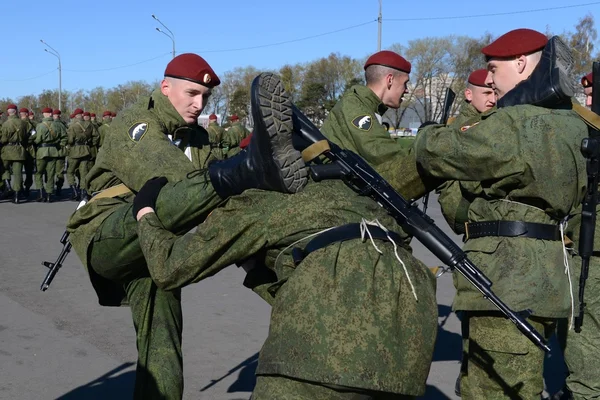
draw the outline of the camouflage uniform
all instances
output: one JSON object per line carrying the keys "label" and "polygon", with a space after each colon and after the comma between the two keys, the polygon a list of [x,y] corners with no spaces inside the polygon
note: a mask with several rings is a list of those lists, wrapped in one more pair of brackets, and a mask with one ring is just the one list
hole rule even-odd
{"label": "camouflage uniform", "polygon": [[56,194],[59,195],[61,190],[64,185],[65,176],[66,170],[65,171],[66,162],[65,162],[68,150],[67,145],[68,138],[67,131],[67,127],[65,123],[60,119],[55,120],[59,134],[60,139],[59,143],[58,156],[56,160]]}
{"label": "camouflage uniform", "polygon": [[[292,195],[252,190],[230,199],[224,207],[216,209],[193,234],[178,236],[168,231],[157,214],[147,213],[138,224],[140,242],[151,276],[160,288],[170,291],[207,278],[233,263],[258,254],[261,261],[277,275],[267,290],[274,298],[269,335],[261,351],[257,373],[259,380],[253,398],[349,398],[356,395],[403,399],[389,394],[416,396],[424,394],[437,328],[435,279],[428,269],[411,255],[407,243],[398,242],[398,254],[406,266],[419,301],[414,298],[406,274],[395,256],[393,243],[376,240],[379,253],[369,240],[355,239],[334,243],[311,253],[296,267],[291,254],[293,246],[305,247],[311,234],[339,225],[377,219],[388,228],[397,229],[394,220],[371,199],[354,194],[342,182],[310,183],[302,192]],[[341,397],[330,397],[334,393]]]}
{"label": "camouflage uniform", "polygon": [[43,118],[41,123],[37,125],[34,140],[37,148],[36,157],[36,169],[35,180],[36,186],[40,191],[40,198],[42,193],[43,182],[42,178],[44,173],[46,174],[46,191],[49,195],[54,193],[54,184],[56,169],[56,160],[58,156],[58,151],[61,139],[60,133],[61,127],[59,123],[53,121],[52,117]]}
{"label": "camouflage uniform", "polygon": [[99,135],[99,147],[101,148],[103,145],[106,135],[110,129],[111,123],[110,121],[109,121],[102,124],[101,125],[98,129]]}
{"label": "camouflage uniform", "polygon": [[[533,222],[556,225],[577,207],[581,200],[586,182],[584,163],[579,151],[581,141],[587,134],[585,126],[571,110],[550,110],[527,105],[489,111],[481,116],[481,122],[462,129],[456,126],[429,126],[419,131],[413,150],[400,150],[383,135],[372,135],[359,125],[365,115],[371,117],[382,107],[378,98],[367,88],[358,86],[347,92],[334,108],[323,127],[324,133],[333,141],[362,155],[393,186],[407,198],[418,198],[442,181],[456,181],[454,190],[471,203],[466,206],[466,219],[471,222],[504,220]],[[467,240],[464,249],[472,260],[492,280],[494,292],[514,310],[534,309],[534,315],[529,321],[541,332],[551,333],[558,318],[566,318],[571,312],[568,280],[564,272],[562,242],[528,238],[491,236]],[[470,311],[469,342],[463,348],[468,349],[467,376],[463,379],[462,390],[464,399],[490,399],[510,397],[537,398],[543,389],[542,372],[543,354],[507,321],[497,317],[494,308],[460,275],[456,280],[457,292],[453,309]],[[456,211],[445,211],[446,217],[452,216],[451,226],[462,223],[465,215],[457,218]]]}
{"label": "camouflage uniform", "polygon": [[25,172],[25,180],[23,185],[24,187],[25,196],[29,196],[29,191],[34,182],[33,179],[34,172],[34,168],[36,161],[36,148],[34,142],[35,137],[32,135],[35,131],[36,126],[33,120],[26,118],[21,120],[23,120],[27,126],[27,146],[25,154],[24,170]]}
{"label": "camouflage uniform", "polygon": [[73,189],[75,186],[75,172],[79,170],[79,185],[81,189],[87,189],[86,185],[85,176],[87,175],[90,158],[90,145],[92,138],[92,133],[93,129],[90,122],[80,119],[74,119],[67,129],[69,150],[68,159],[67,179],[69,184]]}
{"label": "camouflage uniform", "polygon": [[224,156],[222,148],[222,144],[224,129],[215,122],[211,121],[208,126],[207,129],[209,140],[212,150],[214,157],[219,160],[224,159]]}
{"label": "camouflage uniform", "polygon": [[[581,201],[585,183],[583,159],[578,154],[581,141],[586,134],[584,125],[571,110],[551,110],[525,105],[496,110],[491,110],[481,115],[481,122],[466,128],[432,126],[424,128],[418,135],[415,148],[418,165],[435,178],[460,180],[462,196],[469,200],[467,215],[468,222],[505,220],[557,224],[573,211]],[[465,367],[461,388],[463,399],[527,398],[538,398],[543,388],[542,374],[543,354],[517,331],[508,321],[497,317],[492,306],[461,276],[455,276],[457,292],[453,309],[467,311],[468,325]],[[464,249],[471,259],[492,280],[494,292],[514,310],[533,309],[530,322],[548,337],[554,330],[558,319],[568,317],[571,312],[568,277],[564,274],[562,242],[529,238],[488,236],[472,239],[467,238]],[[456,215],[455,211],[445,207],[445,214]]]}
{"label": "camouflage uniform", "polygon": [[[149,275],[137,238],[137,223],[131,212],[133,193],[128,193],[113,197],[102,198],[87,204],[72,215],[67,227],[71,234],[70,240],[80,259],[88,271],[101,305],[116,306],[129,303],[137,334],[138,366],[134,398],[147,399],[162,398],[177,399],[183,395],[183,380],[181,346],[182,314],[179,290],[167,291],[158,288]],[[94,166],[87,177],[90,192],[97,192],[123,183],[129,189],[137,192],[147,180],[158,175],[166,176],[173,183],[168,196],[160,197],[157,202],[160,219],[170,222],[168,227],[179,233],[184,233],[202,221],[210,211],[221,202],[204,172],[197,170],[205,167],[211,153],[207,132],[198,126],[190,127],[182,118],[160,90],[155,90],[150,97],[143,98],[113,121]]]}
{"label": "camouflage uniform", "polygon": [[14,184],[13,188],[17,193],[23,189],[23,179],[22,172],[23,164],[26,159],[26,149],[28,137],[27,125],[15,115],[10,115],[2,126],[0,141],[2,145],[1,154],[4,169],[2,179],[10,181],[11,177],[11,168],[14,176]]}
{"label": "camouflage uniform", "polygon": [[232,123],[228,130],[223,133],[222,145],[225,158],[229,158],[240,152],[241,150],[239,146],[241,141],[251,133],[238,121]]}

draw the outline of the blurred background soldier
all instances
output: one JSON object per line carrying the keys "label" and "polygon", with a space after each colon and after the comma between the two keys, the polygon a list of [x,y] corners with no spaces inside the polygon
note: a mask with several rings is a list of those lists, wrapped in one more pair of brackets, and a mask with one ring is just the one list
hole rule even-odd
{"label": "blurred background soldier", "polygon": [[233,156],[241,151],[239,146],[240,142],[251,133],[241,124],[238,116],[234,114],[230,117],[231,125],[228,130],[224,132],[222,143],[223,147],[224,156],[228,158]]}
{"label": "blurred background soldier", "polygon": [[56,160],[56,187],[55,192],[56,196],[60,197],[62,188],[64,184],[66,169],[65,168],[66,164],[65,160],[67,155],[67,127],[65,122],[61,118],[61,110],[55,109],[52,114],[53,120],[58,124],[56,129],[60,128],[59,134],[60,140],[57,159]]}
{"label": "blurred background soldier", "polygon": [[20,194],[22,190],[22,170],[25,159],[25,146],[27,143],[27,126],[17,116],[17,106],[12,104],[7,107],[8,118],[2,126],[0,141],[2,145],[1,154],[4,171],[2,176],[5,185],[5,189],[9,191],[12,190],[11,185],[11,169],[14,176],[14,194],[13,203],[18,204],[20,200]]}
{"label": "blurred background soldier", "polygon": [[478,69],[470,74],[464,93],[465,99],[460,108],[459,115],[448,120],[448,125],[454,124],[460,127],[467,121],[474,119],[479,120],[480,114],[494,107],[496,103],[496,97],[492,88],[487,85],[485,81],[488,73],[487,69]]}
{"label": "blurred background soldier", "polygon": [[33,184],[33,177],[35,161],[35,147],[34,143],[35,125],[33,112],[24,107],[19,110],[21,120],[25,123],[27,134],[26,148],[24,166],[25,173],[24,190],[25,199],[29,197],[30,189]]}
{"label": "blurred background soldier", "polygon": [[586,105],[587,107],[591,107],[592,103],[592,73],[590,73],[581,78],[581,83],[584,89],[584,93],[586,96]]}
{"label": "blurred background soldier", "polygon": [[[42,110],[43,117],[42,122],[36,126],[36,133],[33,137],[37,148],[36,155],[36,168],[35,179],[36,187],[40,190],[36,201],[40,202],[44,201],[51,202],[51,197],[54,191],[54,185],[56,166],[56,160],[58,157],[61,137],[60,136],[60,130],[62,127],[59,123],[54,121],[52,117],[52,109],[47,107]],[[46,175],[46,192],[44,195],[43,175]]]}
{"label": "blurred background soldier", "polygon": [[75,180],[75,172],[79,171],[79,187],[82,191],[86,189],[85,176],[87,175],[90,158],[90,149],[89,144],[92,140],[93,127],[90,122],[83,119],[84,110],[77,108],[73,114],[73,119],[67,131],[68,137],[67,142],[69,146],[67,178],[72,191],[72,195],[71,199],[78,201],[80,198],[80,193],[78,192]]}
{"label": "blurred background soldier", "polygon": [[102,147],[106,135],[109,130],[111,122],[112,122],[111,112],[107,110],[103,112],[102,123],[98,129],[100,137],[99,140],[99,147]]}
{"label": "blurred background soldier", "polygon": [[92,114],[89,112],[84,112],[83,117],[84,121],[88,121],[92,129],[92,136],[91,140],[88,144],[90,151],[90,159],[88,162],[88,172],[92,168],[95,162],[97,155],[98,148],[100,140],[100,136],[95,123],[92,120]]}
{"label": "blurred background soldier", "polygon": [[225,158],[222,149],[222,142],[224,130],[217,122],[217,115],[213,114],[209,114],[209,124],[207,130],[209,136],[209,140],[211,148],[211,152],[215,158],[220,160]]}

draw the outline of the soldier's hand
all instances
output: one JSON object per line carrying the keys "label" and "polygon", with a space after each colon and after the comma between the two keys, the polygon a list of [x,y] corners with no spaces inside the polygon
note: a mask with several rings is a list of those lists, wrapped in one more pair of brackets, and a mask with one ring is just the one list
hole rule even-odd
{"label": "soldier's hand", "polygon": [[166,177],[156,177],[147,181],[138,192],[134,199],[132,211],[135,219],[139,220],[144,214],[138,216],[141,210],[147,207],[153,210],[147,210],[147,212],[152,212],[156,205],[156,201],[161,190],[167,183],[168,181]]}

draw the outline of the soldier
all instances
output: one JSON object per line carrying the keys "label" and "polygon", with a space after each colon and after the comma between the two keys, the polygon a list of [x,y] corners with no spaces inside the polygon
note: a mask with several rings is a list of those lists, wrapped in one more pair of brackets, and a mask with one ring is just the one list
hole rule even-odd
{"label": "soldier", "polygon": [[24,194],[25,198],[28,198],[30,193],[30,189],[33,184],[33,178],[35,162],[35,155],[36,151],[34,141],[35,129],[36,125],[34,119],[34,113],[26,108],[20,108],[20,119],[25,123],[28,137],[25,155],[26,159],[24,163],[25,176],[24,187]]}
{"label": "soldier", "polygon": [[306,171],[300,155],[291,145],[292,120],[290,106],[279,106],[279,94],[283,89],[266,79],[262,83],[261,109],[254,111],[254,118],[261,120],[263,130],[255,135],[248,148],[232,159],[212,163],[204,170],[203,147],[209,147],[208,133],[197,124],[197,120],[219,78],[205,60],[196,54],[180,54],[168,64],[160,87],[121,114],[113,121],[95,165],[87,176],[90,193],[98,192],[89,203],[77,210],[67,223],[73,247],[88,271],[101,305],[119,306],[125,298],[131,308],[137,336],[138,364],[134,398],[139,399],[178,399],[182,397],[183,385],[181,350],[182,318],[179,290],[165,291],[157,287],[150,276],[137,239],[137,223],[131,212],[133,196],[147,180],[160,173],[172,181],[157,202],[157,215],[169,229],[181,234],[200,223],[223,199],[252,187],[290,192],[299,191],[306,182]]}
{"label": "soldier", "polygon": [[101,124],[97,121],[97,118],[95,113],[90,113],[90,122],[98,129]]}
{"label": "soldier", "polygon": [[228,130],[224,132],[222,141],[223,145],[224,156],[227,158],[231,157],[238,153],[241,149],[239,147],[240,142],[251,133],[240,123],[238,116],[234,114],[230,117],[231,125]]}
{"label": "soldier", "polygon": [[103,112],[102,124],[101,125],[98,129],[99,135],[100,135],[99,142],[99,147],[102,147],[104,140],[105,137],[110,128],[110,125],[112,120],[111,116],[111,112],[107,110]]}
{"label": "soldier", "polygon": [[55,193],[57,197],[61,197],[61,191],[64,184],[65,178],[66,169],[67,143],[68,138],[67,133],[67,126],[61,118],[61,110],[54,108],[52,117],[54,121],[58,123],[59,127],[58,125],[60,139],[58,151],[58,156],[56,159],[56,186]]}
{"label": "soldier", "polygon": [[88,120],[83,119],[84,110],[77,108],[72,115],[73,119],[67,131],[68,137],[67,143],[69,147],[67,177],[68,182],[71,188],[72,192],[71,200],[77,201],[81,198],[76,186],[75,177],[75,172],[79,171],[79,187],[83,193],[87,188],[85,178],[88,172],[90,157],[90,149],[89,145],[92,140],[93,128]]}
{"label": "soldier", "polygon": [[465,122],[473,119],[478,120],[480,114],[494,107],[496,103],[496,99],[493,89],[487,85],[485,81],[488,73],[487,69],[479,69],[470,73],[464,93],[465,98],[463,103],[460,108],[459,115],[448,122],[448,124],[455,124],[458,126],[463,126]]}
{"label": "soldier", "polygon": [[209,124],[207,130],[212,151],[211,152],[217,160],[225,159],[222,148],[222,143],[223,135],[225,131],[217,122],[217,116],[214,114],[209,114]]}
{"label": "soldier", "polygon": [[100,141],[100,135],[98,131],[97,127],[95,123],[95,114],[88,112],[84,112],[83,117],[84,121],[88,121],[92,129],[92,138],[89,144],[90,154],[90,159],[88,165],[88,172],[92,168],[95,162],[97,155],[99,145]]}
{"label": "soldier", "polygon": [[116,112],[111,112],[111,120],[115,118],[116,118],[117,114]]}
{"label": "soldier", "polygon": [[[443,181],[452,180],[482,182],[482,192],[464,193],[470,199],[464,249],[472,260],[492,280],[495,293],[514,310],[533,309],[529,321],[539,331],[550,335],[555,329],[557,319],[567,317],[573,313],[573,300],[570,295],[570,268],[566,265],[561,230],[562,222],[581,202],[586,183],[585,166],[579,150],[582,139],[588,135],[585,125],[571,109],[551,109],[525,104],[515,104],[486,112],[479,123],[462,129],[450,126],[432,125],[421,129],[416,139],[413,151],[380,157],[375,152],[371,163],[406,198],[417,198]],[[544,354],[521,335],[511,323],[499,315],[465,279],[460,276],[456,280],[457,292],[453,306],[454,310],[464,311],[468,328],[465,343],[465,372],[461,386],[463,399],[519,398],[538,399],[543,389],[542,370]],[[549,41],[544,34],[528,29],[517,29],[502,36],[482,50],[488,61],[488,76],[485,81],[494,89],[499,102],[510,105],[511,91],[530,76],[539,63],[541,70],[548,71],[551,60],[540,57]],[[343,135],[352,119],[344,119],[328,125],[330,134]],[[532,95],[549,88],[550,82],[528,81],[533,87]],[[561,48],[558,55],[569,52]]]}
{"label": "soldier", "polygon": [[3,178],[6,192],[12,191],[11,184],[11,169],[14,176],[14,192],[13,203],[18,204],[20,201],[20,195],[23,189],[22,180],[23,179],[22,172],[26,152],[25,148],[28,138],[26,125],[17,117],[17,106],[11,103],[7,108],[8,117],[2,126],[1,130],[0,143],[2,144],[1,155],[4,171],[2,177]]}
{"label": "soldier", "polygon": [[402,97],[407,91],[407,85],[411,68],[411,64],[398,54],[391,51],[381,51],[369,57],[364,66],[365,72],[366,85],[353,85],[341,98],[331,111],[323,125],[323,131],[329,139],[341,146],[357,153],[370,163],[375,164],[395,157],[399,152],[406,153],[405,143],[394,140],[381,123],[381,117],[388,108],[399,108],[402,102]]}
{"label": "soldier", "polygon": [[[258,379],[251,399],[407,399],[424,394],[437,330],[437,310],[434,275],[411,255],[405,234],[399,231],[393,219],[370,198],[357,195],[340,182],[309,183],[302,192],[294,194],[250,190],[232,198],[223,206],[212,212],[193,234],[178,236],[168,231],[154,212],[153,204],[159,193],[156,179],[140,190],[134,202],[133,213],[137,216],[140,242],[151,275],[160,289],[175,290],[213,275],[229,265],[242,262],[250,257],[257,257],[257,263],[269,267],[273,276],[269,291],[273,298],[269,334],[261,350],[256,373]],[[369,225],[366,220],[378,221],[383,226],[397,230],[386,235],[381,227]],[[374,236],[375,241],[361,240],[360,225]],[[250,287],[255,269],[251,269],[244,283]],[[302,259],[291,256],[301,249]],[[342,232],[354,233],[343,239]]]}
{"label": "soldier", "polygon": [[[54,191],[54,187],[56,167],[56,159],[58,158],[61,139],[61,131],[62,127],[59,123],[54,121],[52,117],[53,110],[47,107],[42,110],[43,117],[42,122],[37,125],[34,140],[37,148],[36,157],[36,164],[37,170],[35,176],[36,187],[39,188],[38,202],[46,201],[50,204]],[[46,175],[46,194],[44,194],[43,181],[44,172]]]}

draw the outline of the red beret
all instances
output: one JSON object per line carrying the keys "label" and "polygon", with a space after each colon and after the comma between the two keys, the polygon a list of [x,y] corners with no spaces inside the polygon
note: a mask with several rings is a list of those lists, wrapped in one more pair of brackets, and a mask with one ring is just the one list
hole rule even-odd
{"label": "red beret", "polygon": [[30,115],[28,116],[33,116],[34,114],[35,113],[31,110],[29,110],[28,114]]}
{"label": "red beret", "polygon": [[210,88],[220,85],[220,79],[206,61],[198,55],[190,53],[185,53],[174,58],[167,66],[165,70],[164,76],[169,77],[188,80]]}
{"label": "red beret", "polygon": [[111,111],[104,111],[102,115],[103,117],[107,116],[111,116],[112,112],[111,114]]}
{"label": "red beret", "polygon": [[501,36],[493,42],[481,50],[484,55],[489,58],[507,58],[530,54],[540,50],[544,48],[548,40],[546,35],[534,30],[528,29],[516,29]]}
{"label": "red beret", "polygon": [[91,118],[92,117],[96,117],[96,114],[94,113],[90,113]]}
{"label": "red beret", "polygon": [[58,109],[54,109],[52,113],[54,114],[52,115],[61,115],[61,110]]}
{"label": "red beret", "polygon": [[19,109],[19,113],[29,113],[29,110],[27,108],[23,107]]}
{"label": "red beret", "polygon": [[364,66],[364,70],[371,65],[380,65],[388,67],[402,71],[407,73],[411,73],[411,65],[408,61],[398,54],[394,52],[385,50],[376,53],[369,57]]}
{"label": "red beret", "polygon": [[593,82],[593,74],[591,71],[590,73],[586,75],[581,78],[581,83],[584,88],[587,88],[592,86]]}
{"label": "red beret", "polygon": [[118,116],[117,115],[117,113],[113,112],[111,112],[111,116],[114,117]]}
{"label": "red beret", "polygon": [[85,112],[84,111],[83,116],[88,116],[89,117],[90,116],[90,112]]}
{"label": "red beret", "polygon": [[48,107],[45,107],[42,111],[42,113],[51,113],[53,112],[52,108]]}
{"label": "red beret", "polygon": [[11,104],[7,106],[7,110],[14,109],[12,110],[17,110],[17,106],[13,104]]}
{"label": "red beret", "polygon": [[239,147],[243,149],[247,147],[250,143],[252,137],[252,133],[249,135],[240,142]]}
{"label": "red beret", "polygon": [[468,83],[472,85],[484,87],[488,87],[489,86],[485,83],[488,73],[487,69],[480,69],[473,71],[470,75],[468,79]]}
{"label": "red beret", "polygon": [[214,114],[210,114],[209,116],[209,120],[215,120],[215,121],[217,120],[217,116]]}
{"label": "red beret", "polygon": [[239,120],[239,117],[235,114],[231,116],[230,119],[231,121],[235,121]]}
{"label": "red beret", "polygon": [[71,119],[73,119],[75,116],[75,114],[70,114],[69,117]]}
{"label": "red beret", "polygon": [[75,109],[75,110],[72,115],[74,116],[79,114],[83,114],[85,112],[82,109],[79,108]]}

